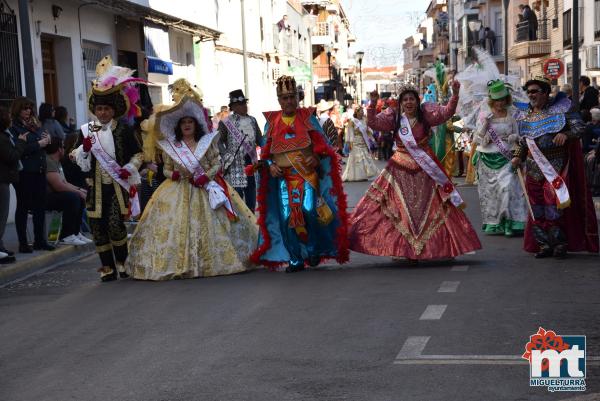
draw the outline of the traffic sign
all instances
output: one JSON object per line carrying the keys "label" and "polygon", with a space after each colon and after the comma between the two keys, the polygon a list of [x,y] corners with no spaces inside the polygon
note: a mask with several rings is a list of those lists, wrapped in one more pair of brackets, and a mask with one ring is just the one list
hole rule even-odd
{"label": "traffic sign", "polygon": [[546,78],[553,80],[557,79],[564,74],[564,63],[560,59],[554,58],[549,58],[551,59],[546,59],[543,65],[543,71]]}

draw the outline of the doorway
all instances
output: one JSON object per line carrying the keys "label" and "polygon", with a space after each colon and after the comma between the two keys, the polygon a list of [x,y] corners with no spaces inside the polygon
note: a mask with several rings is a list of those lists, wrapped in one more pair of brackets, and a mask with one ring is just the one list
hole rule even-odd
{"label": "doorway", "polygon": [[54,105],[55,107],[59,105],[58,96],[58,89],[56,65],[55,61],[54,40],[52,37],[42,35],[41,40],[41,49],[42,57],[43,75],[45,102]]}

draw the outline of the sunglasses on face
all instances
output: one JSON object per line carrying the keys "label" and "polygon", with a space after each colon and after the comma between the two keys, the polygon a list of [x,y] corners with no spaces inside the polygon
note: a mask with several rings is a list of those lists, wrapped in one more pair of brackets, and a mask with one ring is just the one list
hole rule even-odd
{"label": "sunglasses on face", "polygon": [[24,106],[22,110],[31,110],[34,108],[30,105],[26,105],[28,106]]}
{"label": "sunglasses on face", "polygon": [[527,95],[540,93],[543,91],[540,89],[530,89],[532,90],[527,90],[527,92],[525,93],[529,94]]}

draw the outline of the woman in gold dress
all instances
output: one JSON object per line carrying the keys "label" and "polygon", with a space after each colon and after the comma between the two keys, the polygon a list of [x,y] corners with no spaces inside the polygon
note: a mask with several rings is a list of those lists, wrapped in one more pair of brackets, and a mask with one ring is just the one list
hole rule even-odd
{"label": "woman in gold dress", "polygon": [[164,173],[167,178],[155,192],[149,202],[130,241],[129,257],[126,263],[127,272],[135,279],[150,280],[163,280],[224,275],[242,272],[251,268],[249,257],[256,247],[258,234],[255,217],[236,192],[223,179],[220,172],[221,166],[216,140],[218,136],[216,132],[209,132],[205,110],[199,102],[191,97],[185,97],[173,107],[156,114],[153,132],[156,136],[156,143],[164,155]]}

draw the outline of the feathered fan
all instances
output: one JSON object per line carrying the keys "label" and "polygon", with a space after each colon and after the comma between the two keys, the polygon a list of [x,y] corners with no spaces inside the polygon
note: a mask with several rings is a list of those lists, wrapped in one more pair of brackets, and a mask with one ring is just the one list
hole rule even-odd
{"label": "feathered fan", "polygon": [[[528,99],[520,86],[520,78],[517,76],[500,74],[500,73],[492,57],[485,51],[476,48],[472,48],[475,52],[478,62],[467,67],[464,71],[457,74],[456,78],[461,84],[461,90],[457,110],[457,114],[461,116],[464,124],[468,128],[474,130],[482,116],[487,116],[490,112],[488,104],[488,89],[487,85],[489,81],[500,79],[509,87],[514,103],[527,103]],[[511,113],[516,114],[520,113],[516,108],[511,108]]]}

